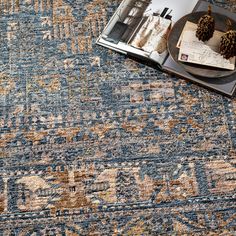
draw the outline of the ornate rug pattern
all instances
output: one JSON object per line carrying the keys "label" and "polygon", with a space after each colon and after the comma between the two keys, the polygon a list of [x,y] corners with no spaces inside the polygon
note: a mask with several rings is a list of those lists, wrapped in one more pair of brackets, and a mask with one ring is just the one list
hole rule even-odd
{"label": "ornate rug pattern", "polygon": [[[0,0],[0,236],[56,235],[109,235],[236,235],[236,124],[236,98],[229,99],[179,79],[174,78],[95,45],[96,39],[121,1],[114,0]],[[234,0],[218,3],[235,12],[236,4]]]}

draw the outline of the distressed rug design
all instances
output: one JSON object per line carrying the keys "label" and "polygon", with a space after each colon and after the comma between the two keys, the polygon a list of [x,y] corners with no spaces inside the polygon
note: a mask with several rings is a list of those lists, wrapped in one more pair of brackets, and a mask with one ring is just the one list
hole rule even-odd
{"label": "distressed rug design", "polygon": [[[120,0],[0,0],[0,236],[69,236],[83,235],[88,236],[149,235],[236,235],[236,98],[230,99],[204,89],[180,79],[174,78],[96,45],[96,39],[118,6]],[[234,0],[215,3],[235,12],[236,4]]]}

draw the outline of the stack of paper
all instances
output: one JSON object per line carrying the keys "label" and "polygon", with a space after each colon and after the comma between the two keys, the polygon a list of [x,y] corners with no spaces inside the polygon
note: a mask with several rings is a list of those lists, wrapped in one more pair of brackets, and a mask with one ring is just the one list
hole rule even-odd
{"label": "stack of paper", "polygon": [[215,31],[214,35],[209,41],[205,42],[199,41],[197,37],[196,38],[196,33],[197,25],[190,22],[187,22],[184,29],[177,46],[180,47],[178,60],[184,62],[193,63],[197,64],[225,69],[231,70],[235,70],[235,56],[227,60],[221,54],[220,56],[219,50],[220,40],[223,33],[219,31]]}

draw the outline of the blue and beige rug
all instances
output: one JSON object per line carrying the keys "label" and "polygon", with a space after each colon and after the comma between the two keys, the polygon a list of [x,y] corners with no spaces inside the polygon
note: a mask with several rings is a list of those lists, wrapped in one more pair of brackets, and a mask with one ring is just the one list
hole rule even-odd
{"label": "blue and beige rug", "polygon": [[[174,78],[95,45],[96,39],[119,4],[120,0],[0,0],[0,176],[0,236],[69,236],[168,235],[236,235],[236,99],[229,99],[179,79]],[[221,2],[225,7],[235,11],[235,0]]]}

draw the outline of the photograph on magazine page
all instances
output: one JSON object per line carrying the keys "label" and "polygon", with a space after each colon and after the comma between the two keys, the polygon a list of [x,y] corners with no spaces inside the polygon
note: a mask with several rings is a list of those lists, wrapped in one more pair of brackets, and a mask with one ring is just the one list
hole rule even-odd
{"label": "photograph on magazine page", "polygon": [[[115,50],[117,49],[126,52],[143,56],[161,62],[167,54],[167,37],[172,25],[186,13],[191,12],[198,0],[188,1],[190,0],[179,0],[177,3],[170,0],[124,0],[105,29],[101,36],[101,43]],[[183,9],[182,5],[187,6]]]}

